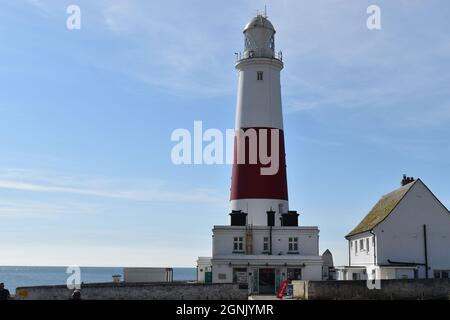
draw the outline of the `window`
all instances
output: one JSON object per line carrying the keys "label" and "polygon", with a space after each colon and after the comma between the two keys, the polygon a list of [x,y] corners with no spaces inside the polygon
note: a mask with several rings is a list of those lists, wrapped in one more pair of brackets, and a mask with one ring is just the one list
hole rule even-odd
{"label": "window", "polygon": [[298,250],[298,238],[294,237],[296,238],[289,238],[289,248],[288,246],[289,252],[297,252]]}
{"label": "window", "polygon": [[263,71],[258,71],[257,74],[257,79],[258,81],[262,81],[263,79]]}
{"label": "window", "polygon": [[370,248],[369,250],[370,244],[370,238],[366,238],[366,250],[368,254],[370,250]]}
{"label": "window", "polygon": [[243,284],[247,284],[248,283],[247,268],[233,268],[233,283]]}
{"label": "window", "polygon": [[364,239],[360,239],[360,244],[359,242],[360,247],[360,251],[364,251]]}
{"label": "window", "polygon": [[269,250],[269,237],[264,237],[263,240],[263,250],[264,252],[268,252]]}
{"label": "window", "polygon": [[249,49],[251,46],[250,40],[246,37],[245,39],[245,43],[244,45],[245,49]]}
{"label": "window", "polygon": [[434,270],[434,278],[443,278],[445,279],[449,278],[450,270]]}
{"label": "window", "polygon": [[358,251],[358,244],[357,246],[358,242],[356,240],[354,241],[355,255],[356,255]]}
{"label": "window", "polygon": [[301,280],[302,278],[302,272],[301,268],[288,268],[287,271],[287,278],[290,280]]}
{"label": "window", "polygon": [[243,237],[234,237],[234,242],[233,251],[239,252],[244,250],[243,247]]}

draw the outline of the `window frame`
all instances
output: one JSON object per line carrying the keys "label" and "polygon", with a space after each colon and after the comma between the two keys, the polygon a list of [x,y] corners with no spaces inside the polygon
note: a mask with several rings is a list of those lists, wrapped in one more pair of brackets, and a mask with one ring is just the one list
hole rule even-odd
{"label": "window frame", "polygon": [[297,253],[299,252],[298,247],[298,237],[289,237],[288,240],[288,252],[291,253]]}
{"label": "window frame", "polygon": [[263,252],[269,252],[269,237],[263,237]]}
{"label": "window frame", "polygon": [[240,252],[238,253],[244,252],[244,238],[240,236],[237,236],[233,237],[233,252]]}
{"label": "window frame", "polygon": [[257,71],[257,81],[264,81],[264,72],[262,71]]}

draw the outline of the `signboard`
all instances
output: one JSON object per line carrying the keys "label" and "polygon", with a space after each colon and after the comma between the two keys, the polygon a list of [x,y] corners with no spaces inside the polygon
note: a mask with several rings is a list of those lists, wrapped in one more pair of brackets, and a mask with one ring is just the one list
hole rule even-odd
{"label": "signboard", "polygon": [[288,284],[288,280],[284,280],[281,284],[280,288],[278,290],[277,299],[282,299],[286,291]]}

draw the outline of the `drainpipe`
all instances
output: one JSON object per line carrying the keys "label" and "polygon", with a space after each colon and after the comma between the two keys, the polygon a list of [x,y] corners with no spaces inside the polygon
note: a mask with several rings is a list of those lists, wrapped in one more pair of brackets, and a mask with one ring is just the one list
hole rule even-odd
{"label": "drainpipe", "polygon": [[373,230],[368,231],[373,235],[374,253],[374,265],[377,265],[376,248],[376,236],[374,232],[373,231]]}
{"label": "drainpipe", "polygon": [[425,271],[426,279],[428,279],[429,278],[428,273],[428,260],[427,243],[427,237],[426,226],[424,223],[423,228],[424,246],[425,264]]}
{"label": "drainpipe", "polygon": [[270,226],[269,242],[269,255],[272,255],[272,226]]}
{"label": "drainpipe", "polygon": [[350,243],[351,245],[351,240],[348,240],[348,256],[349,264],[347,265],[351,266],[351,248]]}

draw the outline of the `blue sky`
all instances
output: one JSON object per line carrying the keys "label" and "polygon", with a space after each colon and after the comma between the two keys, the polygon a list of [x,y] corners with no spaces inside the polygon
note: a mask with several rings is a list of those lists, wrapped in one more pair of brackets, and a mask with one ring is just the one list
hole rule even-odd
{"label": "blue sky", "polygon": [[[196,257],[210,255],[212,225],[228,224],[228,204],[231,169],[228,165],[174,166],[170,158],[172,130],[179,128],[192,129],[194,120],[202,120],[205,128],[228,129],[234,126],[236,84],[233,54],[243,48],[242,28],[247,21],[266,4],[269,17],[277,30],[276,46],[283,52],[285,64],[282,81],[290,207],[299,211],[301,225],[319,225],[322,251],[330,247],[338,265],[347,262],[345,234],[352,229],[382,195],[396,188],[403,173],[421,178],[446,205],[450,207],[449,170],[450,144],[450,4],[446,1],[319,0],[291,1],[209,1],[31,0],[14,1],[0,0],[0,253],[0,265],[190,266],[194,266]],[[381,7],[382,30],[370,32],[366,27],[366,9],[372,3]],[[79,4],[82,14],[82,30],[68,31],[66,26],[68,4]]]}

